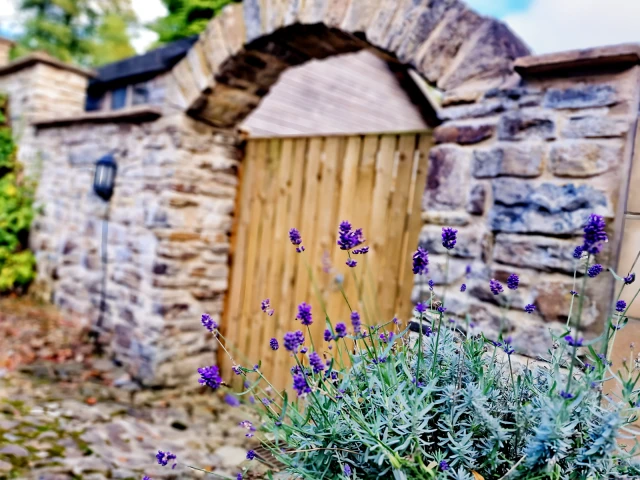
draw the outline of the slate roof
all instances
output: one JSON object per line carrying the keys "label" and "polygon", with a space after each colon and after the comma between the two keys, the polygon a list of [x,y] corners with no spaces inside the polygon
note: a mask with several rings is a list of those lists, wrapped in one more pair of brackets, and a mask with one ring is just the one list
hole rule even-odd
{"label": "slate roof", "polygon": [[149,52],[106,65],[96,69],[97,75],[90,83],[89,88],[93,90],[100,90],[149,79],[159,74],[169,70],[185,56],[190,48],[197,40],[199,36],[195,35],[184,39],[179,40],[155,49]]}

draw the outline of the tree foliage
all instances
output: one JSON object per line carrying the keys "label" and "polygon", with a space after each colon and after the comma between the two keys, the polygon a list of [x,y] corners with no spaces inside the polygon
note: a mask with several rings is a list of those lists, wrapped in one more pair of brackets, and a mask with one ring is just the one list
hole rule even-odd
{"label": "tree foliage", "polygon": [[35,259],[31,251],[27,248],[29,231],[33,216],[33,187],[22,179],[21,168],[16,159],[16,149],[7,120],[7,97],[0,94],[0,293],[23,289],[35,278]]}
{"label": "tree foliage", "polygon": [[162,0],[168,11],[168,16],[158,19],[148,27],[159,35],[158,43],[163,44],[201,33],[206,27],[210,19],[217,15],[225,6],[239,0]]}
{"label": "tree foliage", "polygon": [[72,62],[82,65],[93,66],[121,59],[133,55],[135,51],[131,43],[130,32],[137,22],[137,18],[131,7],[131,0],[21,0],[19,5],[20,12],[25,16],[24,29],[18,40],[14,56],[18,57],[33,51],[43,51],[65,62]]}

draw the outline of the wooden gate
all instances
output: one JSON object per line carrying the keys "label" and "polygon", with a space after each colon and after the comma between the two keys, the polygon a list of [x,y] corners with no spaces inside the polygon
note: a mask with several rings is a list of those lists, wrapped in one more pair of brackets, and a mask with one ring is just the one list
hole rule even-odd
{"label": "wooden gate", "polygon": [[[285,332],[303,327],[295,319],[297,305],[304,301],[312,305],[314,318],[311,333],[316,346],[322,345],[325,323],[321,297],[334,324],[339,320],[349,324],[349,309],[341,292],[341,285],[352,307],[359,310],[365,323],[384,323],[398,315],[405,321],[411,312],[410,298],[413,282],[410,257],[417,244],[421,223],[421,202],[426,180],[427,161],[431,140],[430,133],[415,133],[338,137],[255,139],[248,141],[243,166],[233,238],[231,281],[222,328],[227,341],[234,346],[234,360],[248,367],[262,360],[262,370],[280,388],[288,384],[288,372],[292,359],[283,351],[271,352],[268,339],[275,336],[281,344]],[[353,269],[346,266],[347,255],[336,246],[338,223],[348,219],[355,228],[362,228],[371,250],[367,255],[355,257],[359,265]],[[306,251],[298,255],[288,238],[288,230],[293,227],[300,229]],[[268,297],[276,313],[270,317],[261,311],[261,301]],[[231,372],[229,359],[222,351],[219,359],[225,373]]]}

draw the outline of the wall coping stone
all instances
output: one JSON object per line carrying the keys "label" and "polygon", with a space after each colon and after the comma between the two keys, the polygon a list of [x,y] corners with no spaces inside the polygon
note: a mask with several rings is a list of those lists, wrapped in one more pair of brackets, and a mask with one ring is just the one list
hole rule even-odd
{"label": "wall coping stone", "polygon": [[630,66],[640,64],[640,43],[630,43],[611,46],[608,46],[538,55],[534,55],[517,58],[514,62],[514,70],[524,77],[531,75],[554,73],[578,69],[591,68]]}
{"label": "wall coping stone", "polygon": [[145,105],[114,111],[109,111],[87,112],[72,116],[52,119],[41,120],[33,122],[34,126],[39,129],[62,127],[70,126],[75,124],[88,123],[98,124],[103,123],[141,123],[154,121],[162,116],[162,110],[158,107]]}
{"label": "wall coping stone", "polygon": [[[85,77],[92,78],[96,76],[96,73],[92,70],[69,64],[56,59],[45,53],[41,52],[35,52],[24,57],[18,59],[0,68],[0,76],[8,75],[40,63],[60,69],[69,71]],[[4,39],[0,38],[0,42]]]}

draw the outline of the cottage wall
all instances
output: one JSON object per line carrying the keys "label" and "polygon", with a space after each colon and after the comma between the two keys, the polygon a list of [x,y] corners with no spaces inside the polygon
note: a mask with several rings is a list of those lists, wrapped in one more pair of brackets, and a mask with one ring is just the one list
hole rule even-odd
{"label": "cottage wall", "polygon": [[[38,129],[37,140],[44,165],[37,197],[44,211],[33,224],[32,245],[38,260],[38,290],[50,292],[51,299],[70,315],[88,319],[94,326],[98,320],[102,277],[101,238],[104,219],[108,217],[107,311],[104,320],[101,339],[118,360],[128,365],[133,376],[145,385],[167,385],[190,381],[197,368],[212,361],[213,342],[202,334],[198,319],[206,311],[219,321],[228,277],[229,234],[237,181],[238,151],[233,145],[233,136],[220,134],[180,113],[144,123],[79,124]],[[109,206],[92,192],[94,162],[108,152],[113,152],[119,168],[114,196]]]}

